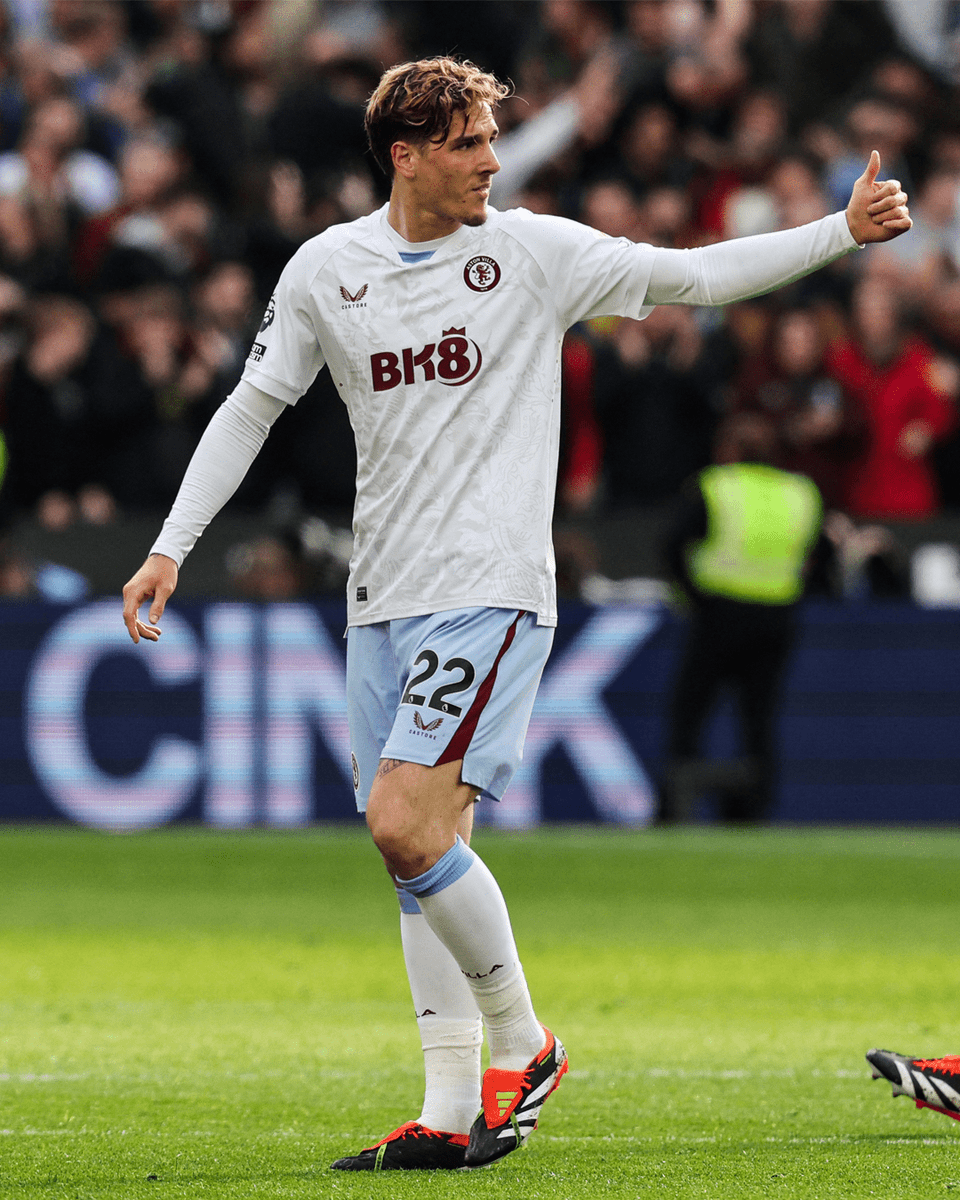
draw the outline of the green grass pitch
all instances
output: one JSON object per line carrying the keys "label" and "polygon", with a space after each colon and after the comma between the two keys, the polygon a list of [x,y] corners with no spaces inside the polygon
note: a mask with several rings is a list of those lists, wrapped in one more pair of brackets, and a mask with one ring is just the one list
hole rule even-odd
{"label": "green grass pitch", "polygon": [[428,1175],[342,1175],[328,1171],[331,1159],[364,1146],[420,1111],[419,1046],[400,956],[395,899],[375,852],[360,829],[236,834],[180,829],[119,838],[68,828],[0,830],[0,1196],[20,1198],[449,1197],[578,1199],[582,1197],[842,1198],[960,1196],[960,1123],[891,1098],[889,1084],[871,1081],[863,1053],[872,1046],[936,1055],[960,1052],[960,831],[549,831],[511,836],[480,830],[474,843],[502,882],[539,1014],[564,1038],[572,1068],[526,1149],[481,1172]]}

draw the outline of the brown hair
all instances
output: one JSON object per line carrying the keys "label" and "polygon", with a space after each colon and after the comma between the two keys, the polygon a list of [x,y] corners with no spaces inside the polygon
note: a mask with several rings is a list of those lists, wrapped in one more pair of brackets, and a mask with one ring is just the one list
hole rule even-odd
{"label": "brown hair", "polygon": [[390,177],[393,170],[391,147],[398,140],[443,143],[449,135],[455,114],[468,112],[484,102],[493,108],[510,93],[511,88],[469,62],[443,56],[398,65],[385,72],[366,106],[365,126],[372,155],[379,166]]}

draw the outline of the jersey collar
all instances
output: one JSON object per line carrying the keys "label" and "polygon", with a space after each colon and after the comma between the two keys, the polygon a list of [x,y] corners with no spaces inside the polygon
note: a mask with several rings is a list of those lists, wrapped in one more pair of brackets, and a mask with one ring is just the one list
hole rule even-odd
{"label": "jersey collar", "polygon": [[432,259],[446,257],[445,251],[454,252],[467,242],[474,231],[472,227],[461,226],[451,234],[429,241],[412,243],[403,238],[393,228],[387,219],[388,205],[384,205],[380,211],[380,224],[381,234],[393,251],[393,255],[399,258],[400,253],[417,256],[429,254]]}

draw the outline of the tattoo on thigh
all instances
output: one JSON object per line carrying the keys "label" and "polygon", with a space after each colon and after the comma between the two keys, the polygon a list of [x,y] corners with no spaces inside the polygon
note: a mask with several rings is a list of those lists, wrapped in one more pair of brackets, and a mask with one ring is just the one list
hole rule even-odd
{"label": "tattoo on thigh", "polygon": [[385,776],[395,769],[402,765],[404,760],[392,759],[380,759],[376,774],[376,778],[380,778]]}

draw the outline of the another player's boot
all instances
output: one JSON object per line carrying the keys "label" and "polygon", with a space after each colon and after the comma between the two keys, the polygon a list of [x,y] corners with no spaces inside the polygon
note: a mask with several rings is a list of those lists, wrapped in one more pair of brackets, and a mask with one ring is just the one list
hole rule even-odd
{"label": "another player's boot", "polygon": [[399,1127],[375,1145],[360,1151],[357,1155],[341,1158],[331,1164],[331,1169],[350,1171],[419,1170],[455,1170],[464,1168],[468,1135],[434,1130],[411,1120]]}
{"label": "another player's boot", "polygon": [[564,1046],[545,1028],[547,1044],[523,1071],[489,1068],[484,1074],[482,1084],[482,1109],[471,1129],[465,1164],[474,1168],[492,1162],[521,1146],[537,1126],[540,1111],[546,1099],[558,1086],[569,1065]]}
{"label": "another player's boot", "polygon": [[938,1059],[913,1058],[885,1050],[873,1049],[865,1055],[873,1070],[873,1078],[885,1078],[892,1083],[894,1096],[905,1095],[913,1099],[918,1108],[929,1108],[960,1121],[960,1056],[949,1056]]}

